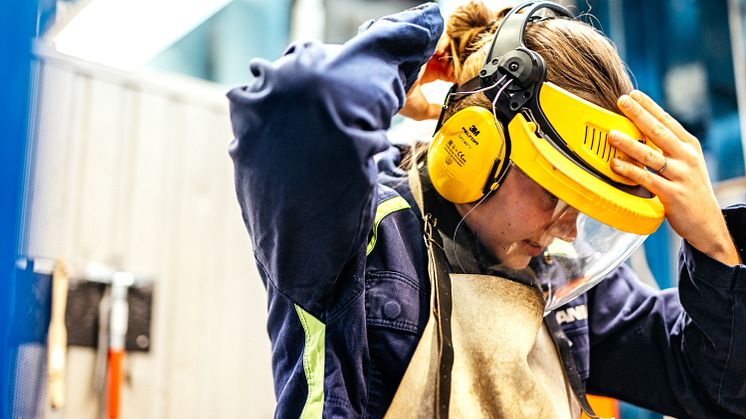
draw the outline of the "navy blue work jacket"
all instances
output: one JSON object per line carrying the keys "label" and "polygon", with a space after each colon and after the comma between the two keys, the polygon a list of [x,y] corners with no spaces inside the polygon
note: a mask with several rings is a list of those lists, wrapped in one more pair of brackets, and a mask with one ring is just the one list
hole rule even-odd
{"label": "navy blue work jacket", "polygon": [[[243,217],[253,244],[254,256],[268,295],[268,330],[271,341],[277,417],[381,417],[387,409],[419,340],[428,317],[429,282],[419,212],[401,181],[396,189],[381,185],[373,156],[390,148],[386,132],[423,64],[432,56],[444,24],[437,5],[429,4],[380,19],[340,47],[310,42],[293,44],[275,63],[256,59],[249,65],[255,80],[229,93],[234,138],[229,151],[235,165],[235,183]],[[589,392],[616,397],[669,415],[702,418],[746,416],[746,272],[743,266],[729,267],[707,257],[684,242],[681,254],[678,289],[657,291],[640,283],[629,269],[622,267],[589,293],[553,314],[572,344],[572,357]],[[743,259],[746,229],[746,205],[726,210],[726,219]]]}

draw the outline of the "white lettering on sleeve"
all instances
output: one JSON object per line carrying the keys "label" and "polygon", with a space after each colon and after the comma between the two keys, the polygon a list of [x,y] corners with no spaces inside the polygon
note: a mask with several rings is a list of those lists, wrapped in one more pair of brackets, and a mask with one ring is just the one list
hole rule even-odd
{"label": "white lettering on sleeve", "polygon": [[560,310],[555,313],[556,320],[559,325],[566,323],[572,323],[579,320],[587,320],[588,317],[587,306],[584,304],[573,307],[570,307],[564,310]]}

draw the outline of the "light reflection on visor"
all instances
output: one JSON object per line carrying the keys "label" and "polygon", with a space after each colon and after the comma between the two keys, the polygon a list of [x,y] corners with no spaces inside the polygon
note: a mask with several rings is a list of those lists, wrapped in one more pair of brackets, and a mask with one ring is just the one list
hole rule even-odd
{"label": "light reflection on visor", "polygon": [[548,233],[565,241],[572,242],[576,237],[577,233],[576,224],[579,211],[572,207],[568,204],[561,200],[558,200],[550,223],[547,229]]}

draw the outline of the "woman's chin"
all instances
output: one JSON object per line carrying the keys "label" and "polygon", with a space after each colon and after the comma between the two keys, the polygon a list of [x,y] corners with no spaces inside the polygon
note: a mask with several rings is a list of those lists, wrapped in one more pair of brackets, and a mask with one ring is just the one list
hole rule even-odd
{"label": "woman's chin", "polygon": [[527,255],[511,255],[503,258],[502,265],[510,269],[519,270],[527,268],[531,260],[531,256]]}

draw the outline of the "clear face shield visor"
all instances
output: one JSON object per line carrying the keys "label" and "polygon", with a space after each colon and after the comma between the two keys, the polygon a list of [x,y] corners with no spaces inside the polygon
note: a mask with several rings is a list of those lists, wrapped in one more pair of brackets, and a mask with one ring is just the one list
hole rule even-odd
{"label": "clear face shield visor", "polygon": [[541,258],[535,262],[535,271],[545,297],[545,315],[578,297],[602,281],[621,264],[643,243],[647,236],[625,232],[598,221],[572,207],[559,199],[546,233],[554,237],[545,249]]}

